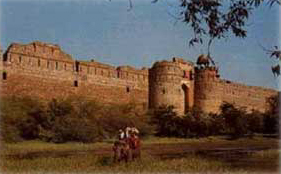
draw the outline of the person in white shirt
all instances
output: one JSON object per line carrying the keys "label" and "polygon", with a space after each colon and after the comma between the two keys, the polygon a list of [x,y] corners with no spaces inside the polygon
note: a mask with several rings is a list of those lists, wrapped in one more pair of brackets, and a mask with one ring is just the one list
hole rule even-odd
{"label": "person in white shirt", "polygon": [[125,132],[121,129],[120,128],[118,138],[119,140],[123,140],[125,137]]}

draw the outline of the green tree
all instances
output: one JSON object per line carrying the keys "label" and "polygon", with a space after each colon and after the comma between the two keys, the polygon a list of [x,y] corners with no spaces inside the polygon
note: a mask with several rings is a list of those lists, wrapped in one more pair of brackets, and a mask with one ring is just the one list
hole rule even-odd
{"label": "green tree", "polygon": [[[208,43],[207,51],[208,53],[208,57],[213,64],[215,64],[213,60],[210,55],[210,47],[214,40],[217,39],[227,38],[231,34],[239,38],[245,38],[247,35],[247,21],[253,13],[254,10],[262,4],[267,4],[271,6],[275,4],[281,5],[281,0],[178,0],[179,12],[173,16],[187,25],[193,32],[193,36],[190,38],[189,43],[190,46],[194,46],[194,44],[198,43],[202,44],[206,39]],[[266,50],[272,57],[276,57],[280,62],[281,58],[281,50],[275,46],[273,50]],[[274,75],[280,75],[280,65],[278,64],[272,67],[272,71]],[[129,2],[129,9],[133,9],[132,0],[128,0]],[[163,0],[152,0],[153,3],[155,3]]]}
{"label": "green tree", "polygon": [[238,138],[242,136],[248,132],[248,126],[246,118],[246,112],[244,109],[240,109],[236,108],[233,104],[225,102],[221,105],[220,109],[221,111],[221,116],[225,119],[226,133],[227,133],[233,138]]}
{"label": "green tree", "polygon": [[277,134],[281,132],[279,132],[280,122],[279,123],[280,119],[279,115],[280,109],[280,92],[278,95],[269,97],[267,100],[268,105],[269,103],[269,108],[265,114],[264,115],[264,120],[263,118],[264,125],[263,129],[264,133],[273,134]]}
{"label": "green tree", "polygon": [[177,119],[178,117],[175,111],[173,106],[168,106],[164,105],[162,106],[161,106],[155,110],[151,118],[151,123],[155,125],[156,127],[155,126],[156,135],[161,136],[166,136],[170,137],[172,136],[176,136],[176,130],[179,128],[177,124],[178,123]]}

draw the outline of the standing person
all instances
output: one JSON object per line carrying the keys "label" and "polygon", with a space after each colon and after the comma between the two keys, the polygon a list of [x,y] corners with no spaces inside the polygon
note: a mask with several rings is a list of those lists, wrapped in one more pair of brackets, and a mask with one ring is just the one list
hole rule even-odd
{"label": "standing person", "polygon": [[128,139],[130,138],[131,130],[131,128],[130,127],[126,127],[125,132],[125,138]]}
{"label": "standing person", "polygon": [[124,140],[125,138],[125,132],[121,129],[119,130],[118,139],[120,140]]}
{"label": "standing person", "polygon": [[136,136],[140,135],[139,134],[139,130],[135,127],[132,128],[132,133]]}

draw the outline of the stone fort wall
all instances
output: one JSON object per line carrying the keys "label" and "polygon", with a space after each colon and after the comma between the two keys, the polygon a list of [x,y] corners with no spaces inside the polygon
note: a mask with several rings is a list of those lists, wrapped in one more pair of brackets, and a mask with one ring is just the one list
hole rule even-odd
{"label": "stone fort wall", "polygon": [[49,99],[59,97],[66,97],[70,95],[75,95],[87,97],[106,103],[113,103],[118,104],[134,102],[140,106],[146,108],[148,104],[148,70],[146,69],[139,70],[128,66],[124,66],[116,67],[92,61],[88,62],[82,61],[76,61],[69,55],[65,53],[56,45],[47,44],[39,42],[35,42],[26,45],[18,44],[12,44],[8,49],[3,56],[3,60],[2,72],[7,74],[4,81],[2,73],[1,95],[21,95],[36,96],[43,99]]}
{"label": "stone fort wall", "polygon": [[214,67],[208,67],[210,68],[196,69],[195,92],[195,105],[203,110],[215,113],[219,112],[220,105],[224,102],[228,102],[233,104],[241,108],[246,108],[247,111],[256,110],[261,112],[265,112],[269,107],[267,101],[268,98],[272,96],[278,95],[278,91],[261,87],[253,86],[248,86],[243,84],[232,82],[228,80],[220,79],[219,77],[218,70]]}
{"label": "stone fort wall", "polygon": [[156,62],[150,69],[146,68],[138,69],[128,66],[121,66],[117,67],[93,61],[81,61],[75,60],[69,55],[62,51],[58,45],[48,44],[40,42],[35,42],[28,44],[20,44],[14,43],[10,45],[4,54],[0,66],[2,73],[0,92],[1,96],[14,95],[21,95],[34,96],[47,100],[60,97],[64,98],[70,95],[75,95],[93,99],[106,104],[117,104],[134,103],[141,109],[155,108],[161,105],[174,105],[178,113],[182,114],[190,108],[197,107],[206,112],[211,112],[218,113],[219,107],[224,101],[232,103],[240,107],[247,107],[248,110],[254,109],[264,112],[267,108],[266,99],[273,95],[277,95],[277,91],[260,87],[248,86],[220,79],[217,68],[213,67],[198,68],[191,62],[179,58],[175,58],[171,61]]}

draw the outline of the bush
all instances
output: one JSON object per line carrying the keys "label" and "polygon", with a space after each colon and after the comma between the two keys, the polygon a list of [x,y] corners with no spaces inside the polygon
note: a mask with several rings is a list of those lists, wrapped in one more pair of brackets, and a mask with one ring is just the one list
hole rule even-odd
{"label": "bush", "polygon": [[223,121],[222,117],[214,114],[207,114],[197,109],[193,109],[191,110],[183,116],[178,116],[174,110],[174,106],[162,106],[155,110],[152,116],[152,124],[154,124],[156,128],[156,136],[181,137],[200,137],[220,134],[224,128]]}
{"label": "bush", "polygon": [[269,108],[265,114],[264,113],[263,124],[264,122],[263,132],[267,134],[280,134],[279,130],[280,126],[280,119],[279,115],[280,107],[280,95],[275,95],[277,96],[272,96],[267,99],[267,103],[269,104]]}
{"label": "bush", "polygon": [[252,133],[263,133],[264,119],[263,121],[264,116],[265,115],[259,112],[260,111],[252,110],[252,112],[245,115],[247,123],[248,129],[249,132]]}
{"label": "bush", "polygon": [[248,132],[248,125],[246,117],[246,111],[242,108],[237,108],[232,104],[226,102],[222,104],[220,108],[221,109],[221,113],[220,115],[225,119],[226,133],[230,135],[233,138],[237,138],[242,136]]}
{"label": "bush", "polygon": [[152,134],[153,130],[146,115],[140,115],[136,109],[134,104],[120,105],[102,106],[95,102],[78,96],[74,96],[64,99],[55,99],[48,102],[42,103],[38,100],[25,97],[11,97],[2,99],[1,108],[1,139],[7,142],[15,142],[23,140],[39,139],[45,141],[60,143],[70,141],[85,142],[92,142],[99,141],[105,138],[111,138],[116,136],[119,129],[123,129],[128,126],[135,126],[140,130],[141,136],[144,136]]}
{"label": "bush", "polygon": [[155,110],[151,116],[151,123],[155,125],[155,129],[157,137],[158,136],[169,136],[167,137],[174,136],[178,136],[177,131],[179,120],[176,119],[178,118],[173,106],[160,106],[159,108]]}
{"label": "bush", "polygon": [[111,138],[116,137],[119,129],[124,129],[127,127],[134,127],[138,128],[140,132],[140,136],[145,137],[143,136],[151,135],[153,132],[153,128],[149,123],[149,114],[139,114],[137,110],[135,105],[131,103],[132,104],[124,105],[114,105],[106,107],[101,111],[100,116],[97,120],[99,127],[101,127],[104,135],[104,138]]}
{"label": "bush", "polygon": [[23,139],[33,139],[38,137],[38,125],[35,119],[34,118],[35,115],[40,112],[42,106],[40,102],[39,102],[35,99],[24,97],[18,98],[20,97],[11,96],[13,97],[6,98],[2,98],[1,103],[1,134],[2,140],[10,142],[14,142],[19,141]]}

